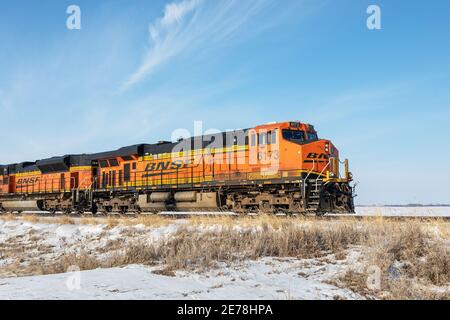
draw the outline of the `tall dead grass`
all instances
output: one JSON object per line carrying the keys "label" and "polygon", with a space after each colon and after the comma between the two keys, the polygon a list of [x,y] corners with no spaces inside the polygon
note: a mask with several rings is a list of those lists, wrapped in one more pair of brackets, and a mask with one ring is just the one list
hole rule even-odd
{"label": "tall dead grass", "polygon": [[[365,248],[364,267],[362,271],[351,270],[341,279],[346,284],[361,293],[389,299],[450,299],[450,261],[449,238],[442,238],[440,234],[436,234],[436,229],[448,229],[450,224],[440,219],[426,222],[413,221],[409,222],[393,222],[379,221],[367,226],[368,232],[366,241],[361,243]],[[381,270],[381,287],[377,290],[368,291],[367,282],[368,275],[365,271],[369,268],[375,266]],[[435,290],[437,286],[445,290]]]}
{"label": "tall dead grass", "polygon": [[[42,274],[64,272],[72,265],[77,265],[83,270],[137,264],[153,265],[162,263],[168,272],[181,269],[193,270],[213,268],[220,263],[229,263],[265,257],[315,258],[333,254],[340,259],[345,258],[348,249],[355,248],[362,251],[361,260],[357,264],[363,268],[351,269],[336,283],[370,297],[392,299],[449,298],[448,288],[450,284],[449,223],[438,219],[426,221],[390,221],[380,217],[364,220],[349,219],[335,220],[304,218],[279,218],[266,216],[255,218],[250,217],[237,219],[229,217],[194,217],[170,237],[151,243],[138,240],[112,246],[107,258],[99,258],[97,253],[82,252],[65,254],[51,263],[34,267]],[[160,226],[173,222],[168,219],[156,216],[143,216],[129,219],[128,223],[119,218],[106,218],[109,226],[143,224],[147,226]],[[377,266],[381,271],[381,289],[373,291],[367,288],[367,269],[371,266]],[[219,226],[219,228],[208,228],[211,226]]]}

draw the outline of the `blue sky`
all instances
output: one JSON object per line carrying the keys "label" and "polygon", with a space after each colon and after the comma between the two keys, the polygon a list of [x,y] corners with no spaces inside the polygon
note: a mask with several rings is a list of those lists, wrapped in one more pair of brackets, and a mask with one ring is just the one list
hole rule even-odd
{"label": "blue sky", "polygon": [[[448,184],[450,177],[448,168],[450,123],[450,2],[446,0],[424,1],[338,0],[275,0],[97,1],[22,1],[0,0],[0,110],[3,136],[0,140],[0,164],[38,159],[61,154],[103,151],[131,144],[168,139],[175,128],[193,129],[194,120],[203,120],[205,128],[231,129],[249,127],[271,121],[298,120],[314,124],[321,137],[331,139],[350,162],[355,178],[359,182],[357,203],[450,203]],[[379,5],[382,13],[382,30],[368,30],[366,9],[371,4]],[[66,8],[74,3],[81,8],[81,30],[68,30]]]}

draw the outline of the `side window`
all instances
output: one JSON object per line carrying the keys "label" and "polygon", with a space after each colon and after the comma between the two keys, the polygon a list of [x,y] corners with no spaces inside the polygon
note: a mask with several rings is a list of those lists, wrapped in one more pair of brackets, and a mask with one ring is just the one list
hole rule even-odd
{"label": "side window", "polygon": [[251,134],[251,146],[254,147],[256,146],[256,134]]}
{"label": "side window", "polygon": [[110,159],[109,161],[109,165],[112,167],[119,166],[119,163],[117,159]]}
{"label": "side window", "polygon": [[266,145],[267,143],[267,133],[265,132],[263,133],[259,133],[259,142],[258,140],[259,145]]}
{"label": "side window", "polygon": [[277,144],[277,135],[278,131],[276,129],[272,131],[270,137],[271,135],[271,139],[270,143],[273,144]]}
{"label": "side window", "polygon": [[99,161],[100,167],[104,168],[109,167],[109,164],[107,160],[101,160]]}
{"label": "side window", "polygon": [[132,165],[132,170],[136,170],[136,162],[133,162]]}
{"label": "side window", "polygon": [[118,177],[118,184],[120,187],[123,183],[123,171],[121,170],[119,170]]}

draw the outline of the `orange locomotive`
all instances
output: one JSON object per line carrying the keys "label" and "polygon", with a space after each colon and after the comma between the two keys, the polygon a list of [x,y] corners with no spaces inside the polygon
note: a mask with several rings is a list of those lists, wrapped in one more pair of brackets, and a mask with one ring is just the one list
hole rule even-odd
{"label": "orange locomotive", "polygon": [[138,213],[143,212],[205,210],[232,210],[239,213],[255,212],[316,213],[316,214],[354,212],[352,178],[345,159],[343,175],[340,171],[339,152],[329,140],[319,139],[313,126],[297,122],[284,122],[261,125],[250,129],[232,131],[183,139],[176,142],[161,141],[155,144],[143,144],[125,147],[115,151],[84,155],[70,155],[16,165],[0,166],[0,209],[4,211],[48,211],[108,213]]}

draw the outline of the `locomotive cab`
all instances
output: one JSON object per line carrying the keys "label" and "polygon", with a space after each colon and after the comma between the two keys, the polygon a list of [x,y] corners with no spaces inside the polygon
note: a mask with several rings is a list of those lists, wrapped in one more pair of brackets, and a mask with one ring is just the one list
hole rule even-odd
{"label": "locomotive cab", "polygon": [[[280,148],[282,152],[286,157],[282,162],[281,168],[292,170],[301,167],[302,191],[307,202],[306,206],[308,210],[319,212],[354,212],[353,197],[353,188],[349,185],[352,180],[352,175],[349,171],[349,167],[348,160],[341,161],[339,157],[339,151],[330,140],[319,138],[317,132],[312,125],[296,122],[288,122],[280,125],[281,137],[281,143]],[[339,169],[343,164],[343,171]]]}
{"label": "locomotive cab", "polygon": [[[323,139],[319,139],[317,132],[313,126],[308,124],[303,124],[299,122],[291,122],[286,127],[281,129],[282,139],[286,144],[288,149],[297,149],[289,154],[298,154],[301,158],[300,160],[304,169],[311,173],[315,173],[322,177],[327,181],[344,182],[351,182],[352,176],[348,169],[348,160],[346,159],[342,162],[344,169],[343,175],[341,175],[339,153],[337,149],[330,140]],[[295,148],[293,145],[297,145]]]}

